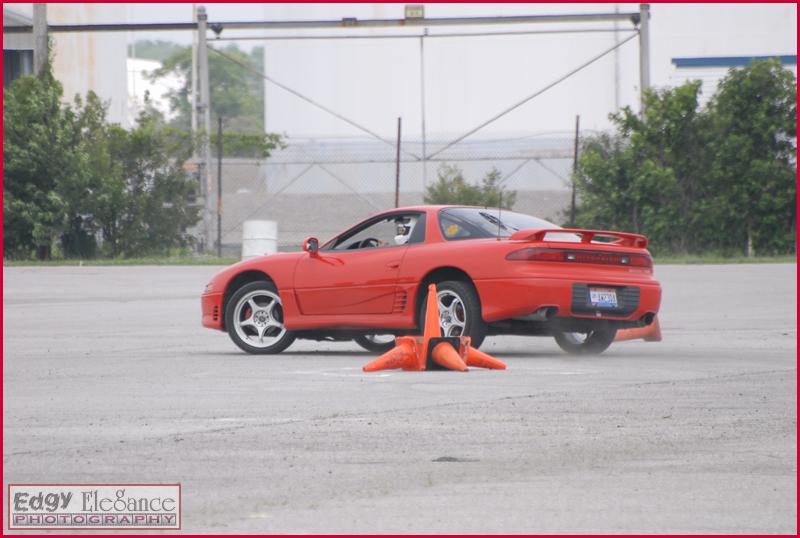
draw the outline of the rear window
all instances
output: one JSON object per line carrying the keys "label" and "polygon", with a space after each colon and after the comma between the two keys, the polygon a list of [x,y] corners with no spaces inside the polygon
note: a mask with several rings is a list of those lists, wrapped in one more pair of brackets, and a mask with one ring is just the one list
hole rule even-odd
{"label": "rear window", "polygon": [[520,230],[549,229],[559,229],[560,227],[548,221],[520,213],[484,208],[462,208],[446,208],[439,212],[439,226],[444,237],[448,240],[455,240],[498,237],[507,237]]}

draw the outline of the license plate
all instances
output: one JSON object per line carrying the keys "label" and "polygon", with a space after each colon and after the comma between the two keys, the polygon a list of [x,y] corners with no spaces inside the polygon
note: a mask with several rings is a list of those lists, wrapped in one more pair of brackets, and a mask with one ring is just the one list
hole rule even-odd
{"label": "license plate", "polygon": [[599,307],[609,307],[614,308],[618,307],[617,295],[615,289],[605,288],[590,288],[590,301],[592,306]]}

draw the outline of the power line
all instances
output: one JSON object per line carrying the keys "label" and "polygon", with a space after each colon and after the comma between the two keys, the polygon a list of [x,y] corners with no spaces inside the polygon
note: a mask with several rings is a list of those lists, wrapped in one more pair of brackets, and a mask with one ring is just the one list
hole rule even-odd
{"label": "power line", "polygon": [[612,47],[593,57],[576,68],[572,70],[520,101],[477,126],[461,136],[452,141],[442,148],[429,155],[429,158],[438,155],[471,135],[502,117],[565,80],[621,46],[636,37],[639,33],[636,33],[619,42]]}
{"label": "power line", "polygon": [[[278,81],[268,75],[237,59],[219,50],[209,46],[208,49],[228,60],[257,75],[286,91],[358,129],[383,142],[393,148],[395,148],[395,143],[382,137],[378,134],[366,127],[321,104],[301,93]],[[404,153],[413,157],[417,160],[421,160],[418,155],[404,151]]]}
{"label": "power line", "polygon": [[248,219],[266,207],[280,194],[296,182],[315,166],[315,163],[310,163],[309,165],[282,187],[263,203],[250,212],[234,226],[223,233],[227,234],[235,230],[239,227]]}

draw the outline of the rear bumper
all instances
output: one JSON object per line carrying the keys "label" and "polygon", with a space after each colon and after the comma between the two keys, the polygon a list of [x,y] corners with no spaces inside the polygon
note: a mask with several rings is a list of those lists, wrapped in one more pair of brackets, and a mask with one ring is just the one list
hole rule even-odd
{"label": "rear bumper", "polygon": [[[586,319],[637,320],[648,313],[657,313],[660,307],[661,295],[661,288],[659,283],[651,278],[626,279],[604,278],[596,280],[586,280],[531,277],[489,280],[476,280],[475,284],[481,299],[483,319],[490,322],[528,315],[542,307],[553,306],[558,308],[557,316]],[[626,298],[637,296],[637,304],[625,303],[626,308],[613,309],[589,308],[575,294],[588,289],[587,285],[619,288]]]}
{"label": "rear bumper", "polygon": [[201,298],[202,325],[205,327],[220,330],[224,330],[222,319],[222,309],[223,293],[208,293],[202,295]]}

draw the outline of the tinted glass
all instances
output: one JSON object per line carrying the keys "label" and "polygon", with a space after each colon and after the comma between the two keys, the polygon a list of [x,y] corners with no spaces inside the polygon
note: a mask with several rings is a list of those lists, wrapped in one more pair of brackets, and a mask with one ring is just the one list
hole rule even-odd
{"label": "tinted glass", "polygon": [[548,221],[527,215],[508,211],[499,212],[496,208],[492,209],[478,208],[450,208],[439,211],[439,223],[443,236],[448,240],[498,237],[507,237],[520,230],[551,229],[556,229],[560,227]]}

